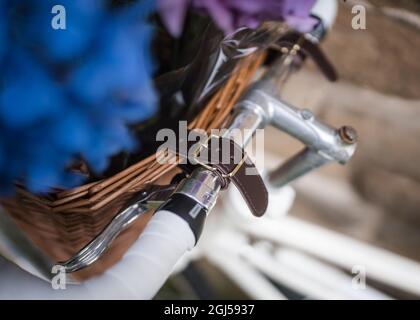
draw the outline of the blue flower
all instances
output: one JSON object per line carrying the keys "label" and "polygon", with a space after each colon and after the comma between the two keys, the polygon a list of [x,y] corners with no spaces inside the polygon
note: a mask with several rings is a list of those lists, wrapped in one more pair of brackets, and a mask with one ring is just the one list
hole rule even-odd
{"label": "blue flower", "polygon": [[[62,60],[67,60],[83,53],[91,45],[94,38],[100,34],[103,23],[109,16],[109,12],[106,11],[106,1],[100,0],[62,0],[58,1],[52,0],[33,1],[18,0],[17,10],[21,12],[26,11],[31,13],[24,15],[19,25],[13,26],[20,31],[20,39],[28,46],[30,46],[55,62]],[[65,23],[66,29],[54,29],[52,26],[53,17],[57,15],[52,13],[52,8],[58,4],[65,8]]]}
{"label": "blue flower", "polygon": [[0,1],[0,63],[5,52],[8,39],[7,31],[8,19],[6,7],[6,0],[4,1]]}
{"label": "blue flower", "polygon": [[154,10],[154,0],[145,0],[129,6],[110,9],[107,0],[61,0],[59,4],[63,5],[66,11],[66,29],[54,30],[50,24],[54,15],[50,11],[57,2],[50,0],[1,0],[0,8],[0,194],[11,193],[15,182],[22,182],[32,192],[47,192],[53,187],[69,187],[82,183],[80,176],[69,173],[66,169],[75,159],[83,158],[93,170],[100,172],[107,168],[109,157],[121,151],[131,151],[140,146],[127,128],[127,124],[142,121],[154,114],[157,100],[151,77],[154,69],[150,48],[153,31],[146,18]]}

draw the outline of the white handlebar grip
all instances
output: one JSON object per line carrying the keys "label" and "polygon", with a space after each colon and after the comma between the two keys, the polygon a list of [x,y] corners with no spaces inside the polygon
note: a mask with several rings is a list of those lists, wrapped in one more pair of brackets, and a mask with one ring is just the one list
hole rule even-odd
{"label": "white handlebar grip", "polygon": [[4,264],[0,264],[0,299],[127,299],[151,299],[162,286],[171,273],[175,264],[184,253],[194,247],[196,239],[189,225],[184,219],[169,211],[159,210],[152,218],[139,238],[127,252],[122,260],[103,274],[79,284],[67,284],[65,290],[54,290],[52,285],[19,269],[14,265],[0,260]]}
{"label": "white handlebar grip", "polygon": [[[176,263],[183,254],[194,247],[196,240],[194,235],[188,223],[183,219],[170,211],[159,210],[152,218],[143,232],[135,243],[128,251],[120,262],[109,270],[102,276],[84,283],[90,292],[95,293],[95,298],[105,298],[109,299],[112,294],[109,289],[113,285],[105,278],[113,279],[126,285],[127,292],[115,292],[118,298],[151,299],[163,285],[171,273]],[[96,295],[104,295],[101,297]]]}
{"label": "white handlebar grip", "polygon": [[89,290],[97,295],[103,293],[103,298],[120,298],[118,297],[110,297],[110,292],[105,289],[113,286],[107,280],[119,279],[119,286],[122,282],[126,287],[125,298],[151,299],[166,281],[178,261],[186,252],[194,247],[200,236],[208,212],[214,204],[220,189],[220,182],[213,172],[201,168],[194,171],[189,178],[182,181],[173,195],[164,203],[159,211],[155,213],[136,242],[127,252],[122,260],[116,265],[110,269],[102,276],[88,281],[84,284]]}

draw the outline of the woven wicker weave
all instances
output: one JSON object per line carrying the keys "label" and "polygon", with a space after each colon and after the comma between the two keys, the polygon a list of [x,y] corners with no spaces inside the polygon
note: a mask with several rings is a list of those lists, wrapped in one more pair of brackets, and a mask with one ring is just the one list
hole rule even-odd
{"label": "woven wicker weave", "polygon": [[[9,199],[1,199],[2,203],[11,217],[33,242],[38,247],[49,257],[54,261],[64,261],[71,257],[103,230],[113,217],[124,208],[128,200],[137,192],[150,183],[166,183],[177,171],[175,165],[171,164],[160,165],[156,160],[156,155],[152,155],[109,178],[81,186],[71,190],[62,191],[48,197],[41,197],[30,193],[22,188],[18,187],[15,196]],[[199,128],[208,131],[214,128],[221,128],[226,124],[233,106],[254,76],[255,72],[262,62],[264,54],[260,51],[243,59],[224,86],[217,92],[199,115],[189,124],[189,128]],[[83,279],[100,273],[119,260],[132,243],[136,240],[150,217],[150,213],[135,222],[116,239],[112,246],[100,260],[90,267],[77,273],[76,278]]]}

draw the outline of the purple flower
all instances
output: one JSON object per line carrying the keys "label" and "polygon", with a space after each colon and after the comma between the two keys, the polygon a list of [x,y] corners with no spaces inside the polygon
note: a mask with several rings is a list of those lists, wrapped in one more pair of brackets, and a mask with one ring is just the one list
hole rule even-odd
{"label": "purple flower", "polygon": [[309,31],[317,21],[310,17],[310,11],[316,0],[209,0],[158,0],[158,7],[164,23],[171,34],[178,37],[181,33],[183,24],[188,6],[190,6],[194,9],[209,15],[214,21],[216,25],[226,33],[231,33],[236,29],[242,27],[257,28],[262,21],[284,21],[294,28],[302,32]]}

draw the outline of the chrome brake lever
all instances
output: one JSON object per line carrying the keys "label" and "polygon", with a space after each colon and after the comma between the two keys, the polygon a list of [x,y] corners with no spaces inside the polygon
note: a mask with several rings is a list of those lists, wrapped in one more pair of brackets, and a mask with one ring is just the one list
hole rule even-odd
{"label": "chrome brake lever", "polygon": [[153,186],[141,193],[140,198],[124,210],[115,216],[112,220],[103,230],[103,231],[71,258],[65,262],[57,263],[64,267],[66,272],[70,273],[75,272],[89,266],[99,259],[102,255],[110,246],[115,238],[132,223],[139,217],[150,210],[158,208],[169,196],[174,190],[176,186],[174,185],[170,185],[166,187]]}

